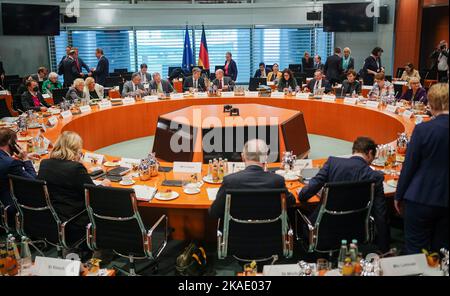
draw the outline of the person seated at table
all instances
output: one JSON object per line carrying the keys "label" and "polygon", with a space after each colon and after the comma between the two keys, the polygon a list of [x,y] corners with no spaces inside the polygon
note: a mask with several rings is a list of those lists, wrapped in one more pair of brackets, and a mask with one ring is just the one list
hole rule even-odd
{"label": "person seated at table", "polygon": [[176,92],[174,88],[171,83],[167,80],[163,80],[161,77],[160,73],[156,72],[153,75],[153,79],[150,84],[150,89],[152,90],[156,90],[158,94],[159,93],[166,93],[164,94],[172,93]]}
{"label": "person seated at table", "polygon": [[403,100],[413,102],[421,102],[425,104],[425,105],[428,104],[427,91],[421,86],[419,78],[413,77],[409,80],[410,88],[404,92],[400,98],[400,100]]}
{"label": "person seated at table", "polygon": [[[377,241],[378,248],[383,252],[389,251],[390,233],[388,219],[387,200],[384,194],[384,189],[383,185],[384,177],[383,173],[374,170],[369,166],[375,158],[377,146],[372,139],[365,137],[358,137],[353,144],[351,158],[347,158],[329,157],[327,161],[316,176],[310,180],[309,184],[302,188],[298,193],[300,202],[306,202],[320,191],[326,183],[339,182],[346,182],[370,180],[375,180],[375,193],[371,215],[375,218],[376,229],[378,234]],[[318,206],[314,212],[309,216],[310,222],[315,223],[319,212],[320,206]]]}
{"label": "person seated at table", "polygon": [[87,100],[98,99],[102,100],[104,97],[104,87],[96,83],[95,79],[93,77],[89,77],[85,80],[84,95],[85,99]]}
{"label": "person seated at table", "polygon": [[84,100],[85,96],[84,90],[85,86],[85,82],[82,78],[78,78],[74,80],[73,85],[74,86],[70,87],[66,95],[65,99],[71,103],[75,101],[80,101]]}
{"label": "person seated at table", "polygon": [[36,74],[31,75],[32,79],[38,82],[44,82],[46,79],[47,81],[48,69],[44,67],[40,67],[37,72]]}
{"label": "person seated at table", "polygon": [[[217,194],[216,198],[209,210],[209,215],[215,218],[223,219],[225,209],[226,191],[230,189],[244,189],[249,190],[253,189],[257,190],[266,189],[286,189],[285,180],[282,176],[264,171],[264,163],[267,161],[269,149],[265,141],[258,139],[254,139],[247,142],[244,146],[242,154],[242,158],[245,163],[245,170],[225,176]],[[292,194],[288,192],[287,199],[288,206],[295,204],[295,200]]]}
{"label": "person seated at table", "polygon": [[323,65],[322,60],[320,56],[321,55],[316,55],[314,58],[314,69],[318,69],[323,71],[324,69],[324,63]]}
{"label": "person seated at table", "polygon": [[205,80],[201,76],[202,70],[199,68],[195,67],[192,71],[192,76],[190,76],[184,80],[183,89],[185,91],[190,91],[190,89],[196,89],[201,92],[202,92],[206,91],[206,87]]}
{"label": "person seated at table", "polygon": [[279,66],[276,62],[272,67],[272,72],[269,73],[267,77],[267,81],[269,82],[273,82],[276,84],[278,84],[281,79],[283,74],[279,70]]}
{"label": "person seated at table", "polygon": [[42,95],[39,91],[39,87],[38,83],[34,80],[28,80],[25,85],[27,89],[22,95],[21,98],[21,102],[23,109],[23,111],[27,111],[29,110],[46,112],[47,110],[50,106],[44,99]]}
{"label": "person seated at table", "polygon": [[48,75],[48,79],[45,81],[44,82],[42,86],[42,93],[45,93],[52,94],[53,90],[56,89],[61,89],[62,87],[62,83],[58,81],[58,74],[54,72],[52,72]]}
{"label": "person seated at table", "polygon": [[13,175],[31,179],[35,179],[37,175],[31,160],[39,159],[38,155],[34,153],[29,154],[21,149],[17,145],[17,134],[9,128],[0,128],[0,200],[4,207],[11,206],[8,210],[8,218],[12,219],[8,222],[13,222],[15,209],[13,205],[13,201],[11,197],[8,175]]}
{"label": "person seated at table", "polygon": [[[47,182],[50,197],[53,207],[61,220],[66,221],[86,209],[85,202],[85,195],[84,184],[94,184],[85,166],[81,163],[83,142],[81,138],[77,133],[69,131],[65,131],[58,138],[50,154],[49,159],[42,160],[37,178]],[[86,227],[89,221],[86,211],[82,216],[74,221],[74,230],[84,234]],[[102,181],[102,185],[107,186],[111,184],[109,180]]]}
{"label": "person seated at table", "polygon": [[295,91],[298,85],[297,84],[296,77],[295,79],[293,72],[289,69],[287,68],[283,70],[281,79],[280,80],[278,84],[278,91],[280,92],[284,92],[289,91],[289,87],[291,90],[291,91]]}
{"label": "person seated at table", "polygon": [[269,74],[269,69],[267,68],[266,67],[265,63],[261,62],[259,65],[259,69],[255,72],[254,78],[267,78],[268,72]]}
{"label": "person seated at table", "polygon": [[341,96],[349,96],[356,97],[360,95],[361,93],[361,86],[360,82],[356,80],[357,73],[353,70],[352,69],[347,72],[347,79],[343,81],[342,86],[341,92]]}
{"label": "person seated at table", "polygon": [[383,73],[377,73],[374,78],[375,82],[371,90],[368,95],[369,99],[373,100],[377,100],[382,98],[385,97],[395,97],[395,93],[394,86],[390,81],[385,80],[385,74]]}
{"label": "person seated at table", "polygon": [[125,82],[123,86],[122,97],[134,97],[137,95],[146,96],[148,93],[141,82],[141,77],[139,73],[134,73],[133,75],[132,73],[131,81],[129,81]]}
{"label": "person seated at table", "polygon": [[224,72],[222,69],[218,69],[216,72],[216,77],[214,81],[213,82],[213,86],[216,86],[218,90],[228,91],[232,90],[235,84],[235,82],[229,77],[224,76]]}
{"label": "person seated at table", "polygon": [[326,94],[332,92],[332,87],[328,80],[324,78],[324,76],[322,70],[316,70],[314,74],[314,78],[308,83],[305,89],[306,91],[311,92],[315,95],[320,89],[324,89],[324,93]]}
{"label": "person seated at table", "polygon": [[410,82],[410,79],[414,77],[418,79],[420,81],[421,78],[419,72],[415,69],[413,64],[411,63],[407,63],[405,66],[405,70],[404,70],[400,79],[402,81]]}

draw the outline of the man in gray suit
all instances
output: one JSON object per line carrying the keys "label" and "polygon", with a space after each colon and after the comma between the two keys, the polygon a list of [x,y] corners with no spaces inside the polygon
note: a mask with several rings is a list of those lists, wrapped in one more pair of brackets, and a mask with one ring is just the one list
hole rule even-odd
{"label": "man in gray suit", "polygon": [[141,76],[137,73],[133,73],[131,81],[127,81],[123,86],[122,97],[130,97],[128,96],[134,97],[137,95],[146,96],[148,93],[145,89],[143,85],[141,83]]}
{"label": "man in gray suit", "polygon": [[141,79],[141,83],[144,84],[149,84],[151,81],[151,76],[148,72],[148,68],[147,64],[141,64],[140,67],[140,71],[137,73],[140,75]]}
{"label": "man in gray suit", "polygon": [[171,93],[176,92],[175,90],[169,81],[165,80],[162,79],[160,73],[156,72],[153,75],[153,79],[150,84],[150,88],[151,90],[155,90],[159,93]]}
{"label": "man in gray suit", "polygon": [[217,89],[219,89],[225,91],[230,91],[234,87],[235,83],[230,77],[226,77],[224,76],[224,72],[222,69],[218,69],[216,72],[216,78],[213,82],[213,85],[217,87]]}

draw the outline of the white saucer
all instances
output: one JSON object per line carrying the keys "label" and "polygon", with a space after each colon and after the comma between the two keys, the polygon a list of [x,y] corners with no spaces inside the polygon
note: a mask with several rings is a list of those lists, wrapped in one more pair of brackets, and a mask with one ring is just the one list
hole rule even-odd
{"label": "white saucer", "polygon": [[386,182],[388,186],[395,188],[397,188],[398,182],[399,181],[394,180],[390,180]]}
{"label": "white saucer", "polygon": [[161,193],[159,192],[155,195],[155,199],[163,201],[168,201],[173,200],[179,197],[179,194],[176,192],[172,191],[171,194],[171,196],[166,198],[167,197],[161,197]]}
{"label": "white saucer", "polygon": [[131,182],[132,183],[125,183],[123,180],[119,182],[120,185],[125,186],[131,186],[135,184],[136,183],[133,179]]}
{"label": "white saucer", "polygon": [[284,177],[286,181],[296,181],[300,178],[299,177],[294,175],[292,176],[287,176],[285,175]]}
{"label": "white saucer", "polygon": [[107,161],[109,162],[105,162],[104,165],[106,167],[116,167],[120,166],[120,163],[118,162],[113,162]]}
{"label": "white saucer", "polygon": [[223,182],[219,180],[218,182],[215,182],[211,179],[206,176],[204,176],[203,179],[204,182],[212,184],[220,184]]}
{"label": "white saucer", "polygon": [[197,190],[190,190],[192,191],[184,190],[183,191],[184,193],[190,195],[194,195],[199,193],[202,191],[199,189],[195,189]]}

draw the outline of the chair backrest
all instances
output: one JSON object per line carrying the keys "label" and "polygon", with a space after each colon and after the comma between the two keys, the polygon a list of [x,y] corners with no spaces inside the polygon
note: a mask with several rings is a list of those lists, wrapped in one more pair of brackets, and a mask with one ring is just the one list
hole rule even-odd
{"label": "chair backrest", "polygon": [[114,73],[127,73],[128,71],[128,69],[126,68],[120,68],[118,69],[114,69]]}
{"label": "chair backrest", "polygon": [[86,205],[90,221],[94,235],[92,239],[92,247],[95,249],[112,249],[125,256],[132,256],[139,257],[146,256],[151,257],[151,250],[146,247],[146,237],[147,233],[138,210],[137,202],[134,190],[90,185],[85,185],[85,193]]}
{"label": "chair backrest", "polygon": [[45,240],[51,244],[56,245],[60,244],[58,232],[61,222],[52,206],[51,205],[47,186],[45,181],[9,175],[11,195],[17,210],[17,231],[22,235],[35,239],[40,239]]}
{"label": "chair backrest", "polygon": [[316,237],[314,249],[319,252],[326,252],[338,250],[342,239],[346,239],[349,241],[356,239],[360,242],[367,242],[369,239],[369,223],[370,213],[374,197],[375,180],[367,180],[366,181],[348,182],[329,183],[324,186],[322,197],[323,200],[315,226],[315,237]]}
{"label": "chair backrest", "polygon": [[6,102],[6,99],[0,99],[0,118],[8,117],[12,117],[12,114],[10,112]]}
{"label": "chair backrest", "polygon": [[269,258],[274,255],[283,255],[283,242],[289,228],[287,221],[286,206],[286,190],[282,189],[264,190],[226,190],[226,199],[225,212],[223,222],[223,238],[225,246],[225,252],[224,257],[228,254],[245,260]]}
{"label": "chair backrest", "polygon": [[405,68],[404,67],[401,67],[397,68],[396,76],[394,77],[399,78],[401,78],[401,75],[402,77],[404,70],[405,72]]}
{"label": "chair backrest", "polygon": [[64,88],[60,89],[54,89],[52,92],[53,99],[54,103],[54,105],[57,105],[63,102],[64,101],[67,94],[69,90],[69,88]]}

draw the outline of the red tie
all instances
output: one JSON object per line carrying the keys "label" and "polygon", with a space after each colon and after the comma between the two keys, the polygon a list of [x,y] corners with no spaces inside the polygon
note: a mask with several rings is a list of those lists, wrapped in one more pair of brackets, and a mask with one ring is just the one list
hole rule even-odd
{"label": "red tie", "polygon": [[76,61],[76,65],[77,65],[78,72],[82,72],[81,71],[79,63],[79,60],[78,59],[74,60]]}
{"label": "red tie", "polygon": [[223,87],[222,80],[219,80],[219,89],[222,89]]}

